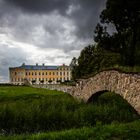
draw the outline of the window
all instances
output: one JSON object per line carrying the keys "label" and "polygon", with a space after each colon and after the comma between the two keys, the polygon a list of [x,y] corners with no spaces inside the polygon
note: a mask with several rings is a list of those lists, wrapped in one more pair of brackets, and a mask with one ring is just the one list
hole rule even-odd
{"label": "window", "polygon": [[30,71],[29,74],[30,76]]}
{"label": "window", "polygon": [[26,74],[27,75],[28,75],[27,71]]}
{"label": "window", "polygon": [[44,72],[41,74],[44,75]]}
{"label": "window", "polygon": [[37,75],[36,71],[35,74],[36,75]]}
{"label": "window", "polygon": [[17,72],[15,72],[15,75],[17,75]]}
{"label": "window", "polygon": [[49,75],[51,75],[51,72],[49,72]]}
{"label": "window", "polygon": [[55,72],[53,72],[53,75],[55,75]]}
{"label": "window", "polygon": [[34,75],[33,71],[32,74],[33,75]]}
{"label": "window", "polygon": [[47,76],[47,71],[46,74]]}
{"label": "window", "polygon": [[40,73],[39,71],[39,75],[42,75]]}

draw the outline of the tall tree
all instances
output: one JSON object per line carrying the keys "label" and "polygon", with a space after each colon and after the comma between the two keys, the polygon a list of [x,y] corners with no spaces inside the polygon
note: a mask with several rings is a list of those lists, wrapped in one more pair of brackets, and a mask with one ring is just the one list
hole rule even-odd
{"label": "tall tree", "polygon": [[72,59],[70,65],[72,72],[72,79],[74,80],[78,77],[79,77],[78,63],[78,61],[76,57],[72,57],[74,58]]}
{"label": "tall tree", "polygon": [[103,48],[99,46],[99,44],[96,45],[90,45],[84,48],[81,52],[79,57],[78,58],[78,64],[77,62],[75,66],[75,59],[74,57],[71,63],[72,64],[74,64],[72,70],[72,75],[74,80],[77,79],[89,76],[103,69],[114,66],[114,65],[118,64],[119,58],[120,57],[117,53],[113,53],[110,51],[106,50]]}
{"label": "tall tree", "polygon": [[[122,52],[124,51],[126,52],[125,54],[127,58],[126,60],[128,60],[128,65],[133,66],[135,65],[135,58],[136,46],[137,40],[139,37],[140,36],[138,32],[140,20],[140,0],[107,0],[106,7],[106,9],[102,11],[101,16],[101,22],[104,23],[110,24],[110,23],[114,25],[120,38],[119,41],[121,44]],[[126,50],[127,48],[127,51]]]}

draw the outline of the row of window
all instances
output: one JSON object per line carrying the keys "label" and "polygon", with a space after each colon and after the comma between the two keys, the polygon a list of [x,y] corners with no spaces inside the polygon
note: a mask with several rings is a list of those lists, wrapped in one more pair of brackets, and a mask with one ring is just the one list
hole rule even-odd
{"label": "row of window", "polygon": [[70,70],[70,68],[59,68],[59,70]]}
{"label": "row of window", "polygon": [[[67,80],[70,80],[70,78],[68,77],[66,78],[39,78],[38,80],[41,81],[51,81],[49,80],[54,81],[59,81],[62,80],[60,81],[65,80],[63,81]],[[37,79],[38,78],[28,78],[29,81],[37,81]]]}
{"label": "row of window", "polygon": [[29,75],[58,75],[62,76],[63,74],[63,76],[71,74],[68,72],[41,72],[43,73],[39,72],[38,73],[36,72],[26,72],[26,76]]}
{"label": "row of window", "polygon": [[[39,78],[38,80],[43,82],[47,81],[45,82],[49,81],[48,82],[50,81],[54,82],[52,81],[57,81],[55,82],[60,81],[67,81],[71,79],[68,77],[66,78],[61,79],[63,78]],[[11,81],[14,82],[22,82],[25,80],[22,78],[12,78]],[[28,78],[28,80],[32,82],[36,82],[37,80],[37,78]]]}
{"label": "row of window", "polygon": [[14,82],[12,81],[17,82],[23,82],[25,80],[22,78],[12,78],[11,81]]}
{"label": "row of window", "polygon": [[[15,75],[23,75],[23,72],[14,72]],[[12,71],[12,73],[13,73],[13,72]]]}
{"label": "row of window", "polygon": [[[65,75],[65,74],[69,75],[69,72],[37,72],[39,73],[35,72],[26,72],[26,75],[38,75],[36,74],[41,75],[60,75],[58,74],[63,75],[61,74]],[[14,75],[23,75],[23,72],[14,72]]]}

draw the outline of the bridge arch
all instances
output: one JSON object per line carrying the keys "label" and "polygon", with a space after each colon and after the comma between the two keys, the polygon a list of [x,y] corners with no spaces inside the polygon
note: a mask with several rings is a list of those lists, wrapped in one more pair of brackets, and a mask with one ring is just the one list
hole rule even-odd
{"label": "bridge arch", "polygon": [[88,101],[93,95],[97,93],[99,94],[103,91],[107,91],[114,92],[117,94],[118,94],[124,98],[140,115],[140,75],[138,74],[128,74],[119,72],[115,70],[111,70],[109,71],[105,71],[101,72],[90,78],[89,79],[81,80],[77,86],[73,88],[72,92],[71,90],[71,95],[78,99],[88,102]]}
{"label": "bridge arch", "polygon": [[97,100],[98,98],[99,97],[103,94],[109,91],[105,90],[102,90],[104,91],[100,91],[93,94],[88,98],[87,103],[93,102]]}

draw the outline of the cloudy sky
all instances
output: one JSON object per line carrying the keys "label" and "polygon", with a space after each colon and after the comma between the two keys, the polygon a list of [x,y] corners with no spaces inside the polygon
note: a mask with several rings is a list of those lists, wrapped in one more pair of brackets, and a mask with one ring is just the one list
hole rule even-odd
{"label": "cloudy sky", "polygon": [[96,25],[99,20],[99,15],[102,10],[105,6],[105,0],[0,0],[0,82],[8,82],[8,67],[20,66],[24,62],[27,64],[33,64],[37,63],[41,64],[44,63],[47,65],[61,65],[62,63],[69,64],[73,57],[78,57],[81,50],[88,44],[93,43],[93,37],[94,29]]}

